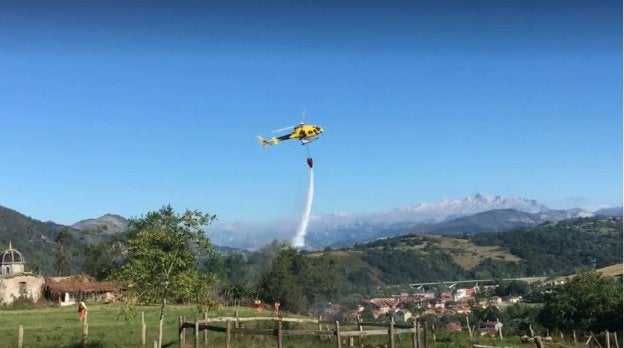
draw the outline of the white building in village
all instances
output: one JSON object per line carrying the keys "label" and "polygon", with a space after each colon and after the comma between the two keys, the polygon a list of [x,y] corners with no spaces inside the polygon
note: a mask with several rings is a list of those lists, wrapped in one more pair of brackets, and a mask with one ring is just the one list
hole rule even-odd
{"label": "white building in village", "polygon": [[23,255],[17,250],[12,248],[11,241],[8,248],[0,256],[0,304],[10,304],[19,298],[26,298],[37,302],[42,293],[42,287],[44,283],[44,277],[34,275],[30,272],[25,272],[24,268],[25,262]]}

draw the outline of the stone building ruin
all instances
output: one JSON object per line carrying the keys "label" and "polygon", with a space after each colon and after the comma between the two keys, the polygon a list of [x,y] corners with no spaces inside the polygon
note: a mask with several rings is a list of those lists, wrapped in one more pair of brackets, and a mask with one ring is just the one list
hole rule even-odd
{"label": "stone building ruin", "polygon": [[38,301],[41,295],[41,290],[44,283],[44,278],[40,276],[32,274],[32,272],[25,272],[24,266],[26,262],[21,252],[13,248],[11,242],[9,242],[9,248],[0,255],[0,304],[10,304],[19,298],[30,300],[34,302]]}

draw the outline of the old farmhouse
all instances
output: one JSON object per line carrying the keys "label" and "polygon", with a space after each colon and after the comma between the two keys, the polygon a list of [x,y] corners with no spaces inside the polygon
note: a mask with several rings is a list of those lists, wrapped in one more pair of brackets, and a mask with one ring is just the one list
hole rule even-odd
{"label": "old farmhouse", "polygon": [[46,277],[25,271],[25,260],[21,252],[13,248],[9,241],[9,248],[0,255],[0,305],[6,305],[14,303],[17,299],[23,299],[34,302],[39,301],[43,296],[47,300],[59,305],[72,305],[79,301],[87,300],[91,302],[114,302],[120,299],[123,295],[125,288],[124,284],[109,282],[99,282],[85,275],[77,275],[65,277]]}

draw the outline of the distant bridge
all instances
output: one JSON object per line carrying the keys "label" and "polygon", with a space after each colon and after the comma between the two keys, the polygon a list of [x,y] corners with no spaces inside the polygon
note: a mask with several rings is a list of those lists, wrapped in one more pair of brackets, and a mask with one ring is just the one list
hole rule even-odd
{"label": "distant bridge", "polygon": [[[424,286],[441,285],[445,285],[449,287],[453,287],[457,284],[464,283],[491,283],[495,282],[495,279],[476,279],[474,280],[461,280],[445,281],[429,282],[413,283],[409,284],[410,287],[415,288],[420,288]],[[545,281],[549,277],[521,277],[517,278],[506,278],[501,280],[506,281],[523,281],[528,283],[532,283],[541,281]]]}
{"label": "distant bridge", "polygon": [[[458,280],[448,281],[426,282],[407,284],[412,288],[421,288],[425,286],[440,285],[444,285],[450,288],[456,287],[455,285],[463,283],[492,283],[496,281],[493,279],[476,279],[474,280]],[[509,278],[501,279],[504,281],[523,281],[529,283],[541,282],[552,283],[574,276],[574,274],[569,276],[541,277],[525,277]],[[597,271],[605,276],[610,277],[622,278],[624,271],[624,264],[621,263],[595,270]],[[549,281],[545,280],[549,279]]]}

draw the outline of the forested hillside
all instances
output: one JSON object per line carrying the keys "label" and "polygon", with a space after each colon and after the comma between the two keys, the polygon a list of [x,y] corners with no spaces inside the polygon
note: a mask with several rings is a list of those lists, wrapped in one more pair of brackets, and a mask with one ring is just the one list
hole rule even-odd
{"label": "forested hillside", "polygon": [[[0,205],[0,252],[7,250],[10,241],[12,246],[23,254],[26,264],[26,270],[49,275],[66,274],[81,271],[81,265],[85,252],[85,237],[88,233],[66,226],[57,224],[53,222],[42,222]],[[62,243],[64,252],[59,255],[58,250]],[[61,267],[60,271],[57,266]]]}
{"label": "forested hillside", "polygon": [[22,252],[27,263],[26,268],[34,271],[53,272],[54,248],[55,244],[54,241],[63,226],[55,224],[50,222],[46,223],[28,217],[10,209],[0,206],[0,251],[3,251],[9,247],[9,241],[14,248]]}
{"label": "forested hillside", "polygon": [[563,221],[556,224],[545,224],[537,227],[517,229],[502,233],[483,233],[458,237],[410,235],[380,240],[354,247],[369,268],[359,266],[358,273],[368,272],[372,278],[387,284],[449,280],[499,278],[529,276],[550,276],[571,274],[582,268],[602,267],[622,262],[622,217],[594,217]]}
{"label": "forested hillside", "polygon": [[546,224],[528,229],[518,229],[502,233],[484,233],[475,235],[469,238],[477,245],[495,245],[508,250],[512,254],[521,258],[521,270],[527,275],[547,275],[573,273],[579,268],[603,267],[616,263],[622,262],[622,218],[614,217],[594,217],[563,221],[556,224]]}

